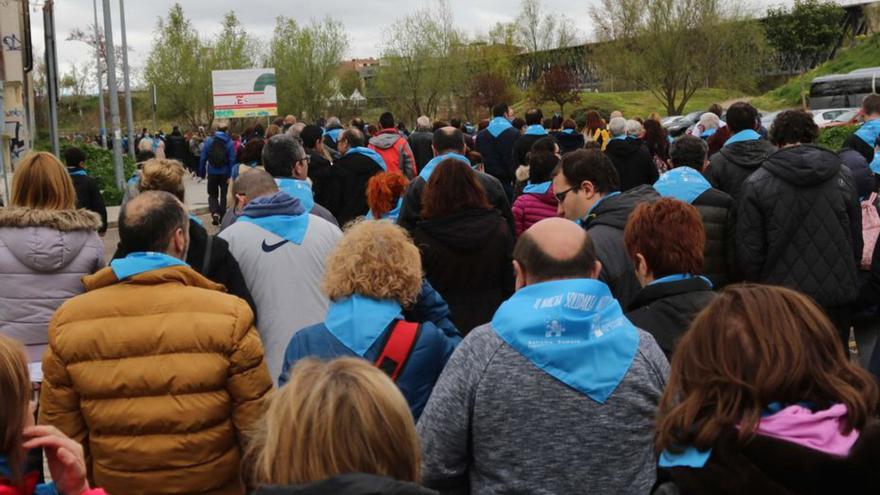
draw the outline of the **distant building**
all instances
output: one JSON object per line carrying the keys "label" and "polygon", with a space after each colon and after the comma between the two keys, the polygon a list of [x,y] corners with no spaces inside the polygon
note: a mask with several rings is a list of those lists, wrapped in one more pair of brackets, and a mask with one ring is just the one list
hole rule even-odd
{"label": "distant building", "polygon": [[376,70],[380,67],[381,60],[370,57],[372,58],[358,59],[351,59],[340,63],[339,68],[340,72],[348,70],[355,70],[359,75],[361,80],[364,84],[375,76]]}

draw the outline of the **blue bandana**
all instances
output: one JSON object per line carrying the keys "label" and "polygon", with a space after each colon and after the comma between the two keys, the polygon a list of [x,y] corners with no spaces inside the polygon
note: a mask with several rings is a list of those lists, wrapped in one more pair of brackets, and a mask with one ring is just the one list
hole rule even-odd
{"label": "blue bandana", "polygon": [[673,169],[663,174],[654,185],[655,190],[663,197],[671,197],[690,204],[706,191],[711,188],[711,184],[696,170],[690,167],[682,166]]}
{"label": "blue bandana", "polygon": [[609,141],[620,140],[625,140],[629,137],[625,134],[617,136],[611,138]]}
{"label": "blue bandana", "polygon": [[83,169],[78,167],[68,167],[67,170],[70,176],[87,176],[87,172]]}
{"label": "blue bandana", "polygon": [[127,182],[128,186],[132,187],[136,187],[139,183],[141,171],[137,170],[135,173]]}
{"label": "blue bandana", "polygon": [[109,265],[119,281],[144,272],[175,266],[189,266],[183,261],[163,253],[153,252],[134,252],[129,254],[124,258],[112,260]]}
{"label": "blue bandana", "polygon": [[730,137],[725,143],[724,146],[728,146],[735,143],[740,142],[760,140],[762,136],[754,130],[748,129],[739,132]]}
{"label": "blue bandana", "polygon": [[680,453],[675,453],[665,450],[661,453],[658,464],[659,466],[664,468],[681,467],[700,468],[704,467],[711,454],[712,448],[702,452],[694,447],[687,447]]}
{"label": "blue bandana", "polygon": [[502,116],[498,117],[494,117],[490,122],[487,128],[488,132],[494,137],[497,138],[501,134],[508,129],[512,127],[512,125],[505,117]]}
{"label": "blue bandana", "polygon": [[282,190],[292,197],[299,199],[301,204],[307,213],[313,210],[315,203],[311,187],[307,181],[289,178],[276,178],[275,181],[281,191]]}
{"label": "blue bandana", "polygon": [[376,220],[381,220],[386,219],[391,220],[395,220],[399,217],[400,211],[402,207],[403,197],[398,199],[395,208],[390,211],[386,213],[380,218],[376,218],[371,209],[368,212],[366,218]]}
{"label": "blue bandana", "polygon": [[869,165],[869,167],[874,174],[880,174],[880,153],[875,153],[875,155],[872,161]]}
{"label": "blue bandana", "polygon": [[204,226],[203,221],[196,216],[191,213],[188,214],[188,215],[190,219],[191,220],[198,224],[200,226]]}
{"label": "blue bandana", "polygon": [[385,163],[383,158],[378,153],[371,149],[364,147],[351,147],[345,154],[346,156],[350,154],[360,154],[368,157],[378,164],[382,169],[383,171],[387,171],[387,167]]}
{"label": "blue bandana", "polygon": [[873,149],[877,143],[878,137],[880,137],[880,119],[874,119],[876,120],[867,121],[855,131],[855,135],[862,139],[865,142]]}
{"label": "blue bandana", "polygon": [[525,287],[517,292],[501,306],[492,319],[491,326],[501,338],[535,365],[560,381],[600,403],[604,403],[613,392],[629,370],[639,345],[639,333],[626,317],[607,285],[597,280],[587,279],[571,279],[540,283]]}
{"label": "blue bandana", "polygon": [[342,131],[341,127],[336,129],[334,129],[327,131],[324,132],[324,135],[329,137],[333,143],[337,143],[339,135]]}
{"label": "blue bandana", "polygon": [[379,300],[355,294],[349,297],[331,303],[326,316],[325,325],[333,336],[337,338],[343,345],[359,356],[363,356],[383,333],[392,322],[401,317],[402,307],[394,300]]}
{"label": "blue bandana", "polygon": [[546,130],[542,125],[538,124],[536,125],[532,125],[528,126],[525,132],[525,135],[531,135],[544,136],[548,134]]}
{"label": "blue bandana", "polygon": [[544,194],[548,191],[552,184],[551,180],[543,183],[533,184],[529,181],[523,190],[524,193],[533,194]]}
{"label": "blue bandana", "polygon": [[687,280],[696,279],[700,279],[706,283],[708,289],[714,288],[714,284],[707,278],[703,276],[688,274],[672,274],[655,280],[648,284],[649,285],[659,284]]}
{"label": "blue bandana", "polygon": [[622,193],[619,191],[615,191],[603,196],[588,210],[586,216],[585,214],[585,218],[589,217],[590,215],[601,202],[608,198],[620,195]]}
{"label": "blue bandana", "polygon": [[448,154],[438,155],[433,158],[424,166],[419,174],[420,177],[427,182],[437,165],[444,160],[449,158],[458,160],[471,166],[470,160],[466,157],[457,153],[446,153]]}
{"label": "blue bandana", "polygon": [[703,132],[700,136],[700,137],[705,139],[715,134],[717,130],[717,128],[712,128],[714,129],[710,129],[703,131]]}
{"label": "blue bandana", "polygon": [[309,214],[305,213],[298,215],[273,215],[262,217],[252,217],[244,215],[238,217],[237,221],[251,223],[263,229],[296,245],[301,245],[305,236],[309,222]]}
{"label": "blue bandana", "polygon": [[561,133],[566,134],[573,134],[576,132],[575,129],[563,129],[561,132]]}

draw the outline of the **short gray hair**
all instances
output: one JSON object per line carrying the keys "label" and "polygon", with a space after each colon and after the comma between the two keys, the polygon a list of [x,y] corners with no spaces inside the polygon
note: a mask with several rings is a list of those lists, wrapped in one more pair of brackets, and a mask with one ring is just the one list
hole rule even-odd
{"label": "short gray hair", "polygon": [[330,116],[327,120],[324,127],[328,128],[337,126],[340,127],[342,126],[341,122],[339,118],[334,116]]}
{"label": "short gray hair", "polygon": [[626,120],[626,132],[628,136],[637,136],[642,133],[643,129],[643,125],[636,120]]}
{"label": "short gray hair", "polygon": [[431,121],[429,117],[424,115],[417,118],[417,127],[421,129],[431,129]]}
{"label": "short gray hair", "polygon": [[621,117],[616,117],[611,119],[608,125],[608,129],[612,136],[613,137],[621,136],[626,134],[627,128],[627,123],[625,119]]}
{"label": "short gray hair", "polygon": [[306,154],[303,145],[302,140],[297,136],[291,136],[287,134],[278,134],[269,139],[265,144],[262,150],[262,163],[266,171],[275,177],[288,177],[292,175],[293,166],[297,162],[306,158]]}
{"label": "short gray hair", "polygon": [[711,112],[707,112],[702,114],[698,123],[698,124],[702,126],[704,130],[717,129],[720,125],[720,118],[715,114]]}
{"label": "short gray hair", "polygon": [[287,134],[293,137],[299,137],[301,132],[305,128],[306,124],[301,122],[298,122],[291,125],[287,131]]}

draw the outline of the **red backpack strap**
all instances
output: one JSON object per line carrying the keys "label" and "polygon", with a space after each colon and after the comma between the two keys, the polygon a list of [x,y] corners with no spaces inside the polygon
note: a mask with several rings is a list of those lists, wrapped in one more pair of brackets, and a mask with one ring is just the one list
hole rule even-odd
{"label": "red backpack strap", "polygon": [[420,332],[420,326],[416,323],[411,323],[400,319],[389,331],[381,352],[378,358],[375,362],[376,366],[388,374],[395,383],[402,372],[408,360]]}

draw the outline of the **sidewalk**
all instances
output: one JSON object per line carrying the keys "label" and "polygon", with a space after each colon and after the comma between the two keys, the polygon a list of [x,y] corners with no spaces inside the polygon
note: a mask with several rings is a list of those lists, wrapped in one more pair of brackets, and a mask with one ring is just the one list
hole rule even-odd
{"label": "sidewalk", "polygon": [[[207,181],[203,181],[199,183],[188,174],[184,178],[184,182],[186,193],[186,205],[190,212],[197,216],[203,215],[209,213],[208,206]],[[117,222],[120,210],[119,206],[107,207],[108,221],[109,227],[116,228]]]}

